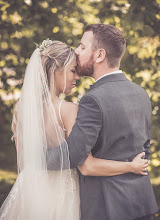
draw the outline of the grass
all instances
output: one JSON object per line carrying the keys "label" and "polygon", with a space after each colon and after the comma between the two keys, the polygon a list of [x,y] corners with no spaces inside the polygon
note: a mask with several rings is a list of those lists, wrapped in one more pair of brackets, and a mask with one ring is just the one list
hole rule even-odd
{"label": "grass", "polygon": [[7,196],[12,187],[12,186],[14,183],[17,177],[17,174],[15,172],[11,172],[3,170],[0,170],[0,205],[1,205]]}

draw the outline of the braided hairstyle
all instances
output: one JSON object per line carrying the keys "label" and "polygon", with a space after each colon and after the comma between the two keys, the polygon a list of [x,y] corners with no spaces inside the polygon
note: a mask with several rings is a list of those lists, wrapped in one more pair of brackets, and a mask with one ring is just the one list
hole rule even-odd
{"label": "braided hairstyle", "polygon": [[75,57],[75,53],[73,49],[68,46],[64,43],[59,41],[50,41],[50,45],[46,47],[40,47],[40,51],[42,62],[43,69],[47,76],[48,84],[51,94],[52,97],[55,93],[54,89],[52,88],[55,88],[54,84],[55,84],[54,78],[54,74],[56,70],[61,70],[61,68],[64,72],[64,79],[65,85],[63,91],[64,93],[66,86],[66,73],[67,67],[71,64]]}

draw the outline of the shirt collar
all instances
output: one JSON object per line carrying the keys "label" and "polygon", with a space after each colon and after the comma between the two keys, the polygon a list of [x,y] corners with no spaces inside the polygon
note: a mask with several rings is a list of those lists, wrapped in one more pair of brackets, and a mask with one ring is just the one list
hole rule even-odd
{"label": "shirt collar", "polygon": [[118,71],[114,71],[106,74],[97,79],[96,82],[102,78],[109,75],[113,74],[117,74],[122,73],[122,70],[116,70]]}

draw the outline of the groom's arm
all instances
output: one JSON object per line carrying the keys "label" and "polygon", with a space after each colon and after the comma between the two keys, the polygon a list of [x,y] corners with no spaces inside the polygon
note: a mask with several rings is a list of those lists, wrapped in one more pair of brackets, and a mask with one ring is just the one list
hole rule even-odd
{"label": "groom's arm", "polygon": [[[102,111],[100,106],[97,100],[91,95],[86,94],[80,101],[77,116],[76,121],[70,134],[67,140],[66,139],[68,146],[70,161],[70,168],[74,168],[80,165],[85,161],[89,154],[89,153],[95,145],[99,136],[102,126]],[[59,148],[58,146],[57,148],[53,148],[47,152],[47,165],[48,169],[55,170],[56,170],[60,169],[61,163],[61,152]],[[65,166],[62,168],[65,169]],[[63,143],[62,146],[63,148]]]}
{"label": "groom's arm", "polygon": [[147,128],[147,134],[148,138],[145,143],[144,145],[145,153],[145,159],[148,159],[149,161],[150,153],[150,147],[151,133],[151,129],[150,131],[151,127],[151,122],[152,110],[152,106],[150,100],[150,99],[147,93],[145,91],[145,93],[147,97],[146,102],[148,105],[149,106],[145,109],[146,113],[147,117],[148,115],[147,120],[148,120],[146,124],[147,124],[146,130]]}
{"label": "groom's arm", "polygon": [[80,100],[77,116],[77,118],[72,130],[67,140],[69,150],[71,169],[80,165],[85,161],[89,154],[92,149],[95,145],[99,136],[102,126],[102,111],[100,106],[98,102],[94,96],[90,95],[86,95]]}

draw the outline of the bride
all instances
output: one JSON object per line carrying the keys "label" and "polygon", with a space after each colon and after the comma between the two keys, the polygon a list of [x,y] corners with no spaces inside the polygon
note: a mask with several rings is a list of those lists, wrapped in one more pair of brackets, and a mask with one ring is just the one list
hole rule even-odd
{"label": "bride", "polygon": [[[65,140],[69,135],[75,122],[78,108],[78,105],[64,101],[59,98],[60,93],[68,94],[74,88],[79,77],[76,72],[76,57],[73,49],[61,42],[47,39],[34,51],[26,69],[24,81],[20,98],[16,105],[13,117],[13,121],[12,125],[17,154],[18,177],[11,191],[0,209],[0,220],[80,220],[80,210],[79,187],[78,177],[76,169],[70,169],[69,153],[67,143]],[[95,158],[90,154],[84,163],[78,168],[83,175],[102,176],[108,176],[124,174],[128,172],[132,172],[137,174],[146,175],[145,171],[148,165],[148,161],[140,158],[145,154],[141,153],[134,158],[132,162],[127,162],[111,161]],[[54,171],[49,171],[47,166],[46,159],[47,155],[52,147],[58,150],[61,157],[58,165],[62,168]]]}

